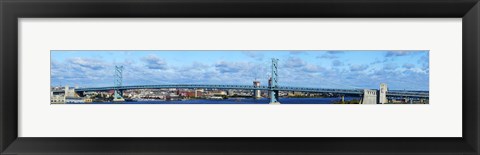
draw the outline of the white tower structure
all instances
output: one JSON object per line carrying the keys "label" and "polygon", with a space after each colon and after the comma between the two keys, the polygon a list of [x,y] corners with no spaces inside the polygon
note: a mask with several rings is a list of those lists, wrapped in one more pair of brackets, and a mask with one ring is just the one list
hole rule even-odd
{"label": "white tower structure", "polygon": [[387,84],[383,83],[380,84],[379,97],[379,103],[382,104],[388,103],[388,100],[386,95],[388,90]]}
{"label": "white tower structure", "polygon": [[74,88],[70,88],[67,84],[64,89],[65,92],[64,97],[66,98],[77,97],[76,92],[75,94],[75,90]]}
{"label": "white tower structure", "polygon": [[377,90],[364,89],[363,98],[362,96],[361,104],[377,104]]}
{"label": "white tower structure", "polygon": [[70,97],[69,91],[70,93],[69,88],[69,86],[67,85],[65,85],[64,90],[65,93],[64,94],[65,97],[68,97],[66,96]]}
{"label": "white tower structure", "polygon": [[[259,99],[257,98],[261,98],[261,94],[260,90],[254,90],[254,98]],[[260,85],[260,81],[253,81],[253,86],[255,87],[259,87]]]}

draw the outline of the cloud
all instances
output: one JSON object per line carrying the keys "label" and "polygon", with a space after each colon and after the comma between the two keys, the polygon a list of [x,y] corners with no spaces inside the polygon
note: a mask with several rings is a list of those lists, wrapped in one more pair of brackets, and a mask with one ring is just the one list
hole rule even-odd
{"label": "cloud", "polygon": [[306,65],[305,61],[304,61],[301,59],[297,57],[290,57],[283,63],[282,67],[289,68],[297,68],[302,67]]}
{"label": "cloud", "polygon": [[[375,58],[356,64],[357,61],[351,61],[350,52],[324,51],[320,54],[341,56],[337,59],[327,60],[323,62],[318,59],[311,59],[306,55],[293,55],[286,51],[278,57],[280,59],[278,68],[279,76],[279,85],[284,86],[295,86],[325,88],[345,88],[349,89],[358,88],[378,89],[379,83],[384,82],[388,84],[389,88],[396,89],[428,90],[429,73],[428,68],[428,53],[424,52],[406,57],[384,57],[388,52],[377,53]],[[251,85],[253,80],[260,80],[262,85],[267,85],[271,70],[270,61],[257,61],[256,59],[262,57],[267,58],[267,54],[258,52],[245,52],[247,60],[241,59],[234,61],[206,61],[199,59],[195,61],[187,61],[180,65],[175,66],[163,60],[161,55],[153,55],[142,57],[130,57],[126,60],[120,60],[124,66],[124,85],[163,84],[230,84]],[[82,86],[113,86],[113,72],[114,66],[111,62],[92,56],[52,60],[51,65],[51,73],[52,85],[63,85],[67,84],[71,86],[78,84]],[[333,67],[324,68],[321,64]],[[383,62],[386,58],[391,61]]]}
{"label": "cloud", "polygon": [[334,59],[338,58],[338,56],[329,54],[324,54],[320,56],[315,57],[317,58],[324,59]]}
{"label": "cloud", "polygon": [[143,57],[142,60],[143,61],[146,63],[147,68],[152,69],[158,69],[162,70],[167,69],[167,65],[166,61],[154,55],[148,55],[150,56]]}
{"label": "cloud", "polygon": [[428,63],[429,62],[429,58],[428,53],[423,55],[418,59],[418,63]]}
{"label": "cloud", "polygon": [[302,70],[303,71],[311,73],[316,72],[320,72],[325,70],[324,68],[317,65],[315,65],[307,64],[309,65],[305,65]]}
{"label": "cloud", "polygon": [[405,56],[416,52],[414,51],[388,51],[385,56],[386,57],[392,57],[401,56]]}
{"label": "cloud", "polygon": [[90,85],[91,86],[98,85],[99,83],[108,82],[104,86],[113,84],[112,80],[113,73],[112,64],[108,63],[103,60],[94,58],[78,57],[73,57],[65,59],[64,61],[51,60],[51,70],[50,72],[52,85],[65,85],[67,84],[71,86],[79,84],[79,85],[86,86]]}
{"label": "cloud", "polygon": [[51,68],[52,69],[56,69],[60,68],[62,64],[57,61],[53,60],[51,60],[51,66],[50,64]]}
{"label": "cloud", "polygon": [[256,59],[254,60],[262,61],[264,58],[264,54],[260,52],[256,52],[244,51],[245,52],[241,52],[251,58]]}
{"label": "cloud", "polygon": [[386,59],[382,60],[381,60],[377,58],[375,58],[375,60],[369,64],[372,65],[378,64],[388,61]]}
{"label": "cloud", "polygon": [[410,69],[415,67],[415,65],[410,63],[405,63],[407,64],[403,64],[403,67],[407,69]]}
{"label": "cloud", "polygon": [[193,62],[190,66],[182,67],[177,70],[179,70],[183,72],[184,71],[202,71],[208,69],[210,66],[206,64],[198,62]]}
{"label": "cloud", "polygon": [[350,71],[355,72],[362,71],[366,70],[369,66],[365,64],[360,64],[362,65],[350,65]]}
{"label": "cloud", "polygon": [[344,51],[327,51],[322,55],[318,56],[315,58],[326,59],[336,59],[340,57],[337,55],[344,53]]}
{"label": "cloud", "polygon": [[101,60],[88,58],[84,58],[76,57],[77,58],[73,58],[69,59],[69,61],[72,65],[76,65],[77,67],[90,69],[93,70],[98,70],[103,69],[105,65]]}
{"label": "cloud", "polygon": [[388,64],[384,64],[383,69],[386,70],[394,70],[398,68],[398,65],[394,63],[386,63]]}
{"label": "cloud", "polygon": [[418,90],[428,90],[429,86],[429,77],[428,73],[420,72],[417,71],[413,69],[409,70],[402,71],[394,70],[389,70],[379,69],[374,71],[371,75],[368,75],[373,78],[369,81],[376,81],[388,84],[389,88],[395,89]]}
{"label": "cloud", "polygon": [[341,66],[345,65],[344,64],[344,63],[338,60],[333,60],[332,63],[332,65],[336,67]]}
{"label": "cloud", "polygon": [[215,64],[216,71],[217,70],[222,73],[235,73],[239,72],[243,70],[247,70],[251,68],[251,65],[249,63],[241,62],[228,62],[222,61]]}

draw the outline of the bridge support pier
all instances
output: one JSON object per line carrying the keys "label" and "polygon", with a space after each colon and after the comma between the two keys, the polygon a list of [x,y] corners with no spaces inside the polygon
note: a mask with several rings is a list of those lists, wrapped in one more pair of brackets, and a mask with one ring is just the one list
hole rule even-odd
{"label": "bridge support pier", "polygon": [[270,103],[268,104],[280,104],[279,100],[278,102],[279,91],[277,90],[273,90],[271,91],[270,92]]}
{"label": "bridge support pier", "polygon": [[118,102],[122,102],[126,100],[123,98],[123,91],[119,90],[115,90],[114,94],[114,98],[113,101]]}
{"label": "bridge support pier", "polygon": [[364,91],[360,104],[377,104],[377,92],[376,90],[364,89]]}

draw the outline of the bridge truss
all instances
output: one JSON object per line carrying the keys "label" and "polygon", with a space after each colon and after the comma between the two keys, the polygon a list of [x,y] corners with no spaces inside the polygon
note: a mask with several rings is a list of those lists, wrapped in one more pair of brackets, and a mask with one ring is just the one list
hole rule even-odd
{"label": "bridge truss", "polygon": [[[176,85],[135,85],[131,86],[109,87],[102,87],[82,88],[78,88],[74,90],[77,92],[104,91],[115,90],[119,90],[124,91],[122,90],[139,89],[164,89],[173,88],[196,89],[194,88],[201,89],[227,89],[250,90],[285,91],[305,92],[320,93],[344,94],[347,95],[363,95],[363,89],[339,89],[319,88],[299,87],[277,86],[273,88],[268,86],[261,86],[239,85],[213,85],[191,84],[178,84]],[[429,97],[429,93],[425,91],[408,91],[395,90],[387,92],[387,96],[412,97],[427,98]]]}

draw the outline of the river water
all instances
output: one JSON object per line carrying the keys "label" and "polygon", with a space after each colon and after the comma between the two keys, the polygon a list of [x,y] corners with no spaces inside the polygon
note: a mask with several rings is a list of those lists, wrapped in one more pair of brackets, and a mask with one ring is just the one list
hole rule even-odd
{"label": "river water", "polygon": [[[231,98],[227,99],[220,100],[200,99],[185,100],[165,101],[160,100],[150,101],[143,101],[123,102],[102,102],[80,103],[68,103],[71,104],[269,104],[270,99],[266,98],[257,99],[249,98]],[[280,98],[279,100],[281,104],[331,104],[337,102],[341,100],[340,98]],[[358,100],[361,98],[355,97],[345,97],[345,101],[353,100],[354,99]]]}

